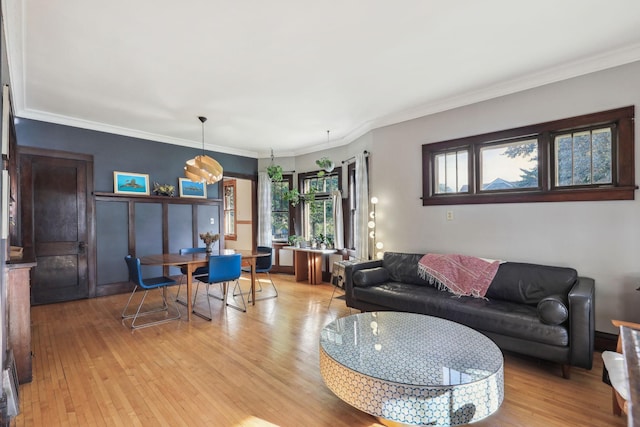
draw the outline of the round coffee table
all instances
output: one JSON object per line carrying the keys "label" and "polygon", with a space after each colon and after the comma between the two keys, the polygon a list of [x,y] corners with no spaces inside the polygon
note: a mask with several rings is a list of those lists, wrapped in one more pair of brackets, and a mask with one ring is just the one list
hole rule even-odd
{"label": "round coffee table", "polygon": [[418,314],[391,312],[372,312],[353,315],[335,320],[322,329],[320,340],[320,370],[325,383],[331,391],[348,404],[381,419],[404,424],[449,426],[475,422],[492,414],[500,407],[504,396],[503,356],[498,347],[490,339],[468,327],[447,320]]}

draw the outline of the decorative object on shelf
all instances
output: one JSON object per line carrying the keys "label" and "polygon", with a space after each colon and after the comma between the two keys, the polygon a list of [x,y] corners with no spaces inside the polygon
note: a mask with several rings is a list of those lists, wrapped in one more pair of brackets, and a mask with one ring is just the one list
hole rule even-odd
{"label": "decorative object on shelf", "polygon": [[168,196],[173,197],[175,194],[175,186],[167,184],[160,184],[156,182],[154,182],[153,192],[155,195],[164,196]]}
{"label": "decorative object on shelf", "polygon": [[205,233],[200,233],[199,236],[202,239],[206,246],[206,252],[211,254],[212,250],[212,244],[219,240],[219,234],[217,233],[213,233],[209,231]]}
{"label": "decorative object on shelf", "polygon": [[370,230],[369,235],[372,240],[372,244],[374,259],[383,259],[383,252],[382,250],[384,247],[383,243],[379,241],[376,241],[377,236],[376,235],[376,206],[378,203],[378,198],[374,196],[370,198],[372,209],[369,215],[370,219],[368,223],[368,227]]}
{"label": "decorative object on shelf", "polygon": [[179,193],[180,197],[203,198],[207,199],[207,188],[205,183],[201,182],[194,182],[187,178],[179,178]]}
{"label": "decorative object on shelf", "polygon": [[149,184],[149,174],[143,174],[124,172],[114,171],[114,193],[123,194],[150,195]]}
{"label": "decorative object on shelf", "polygon": [[277,182],[282,181],[283,177],[283,170],[281,166],[276,164],[274,164],[274,158],[273,149],[271,149],[271,163],[267,168],[267,172],[269,176],[269,177],[272,181]]}
{"label": "decorative object on shelf", "polygon": [[203,116],[198,117],[202,124],[202,155],[197,156],[194,158],[186,161],[184,168],[184,176],[194,182],[213,184],[221,180],[223,176],[223,168],[217,161],[205,154],[204,137],[204,124],[207,118]]}

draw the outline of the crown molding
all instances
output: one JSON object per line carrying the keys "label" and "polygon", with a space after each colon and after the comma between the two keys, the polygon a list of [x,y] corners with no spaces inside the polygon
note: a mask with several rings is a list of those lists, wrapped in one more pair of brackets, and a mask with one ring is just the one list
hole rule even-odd
{"label": "crown molding", "polygon": [[[157,142],[165,143],[198,149],[202,149],[202,141],[194,141],[157,134],[116,126],[58,115],[35,110],[24,110],[15,112],[18,118],[31,119],[90,130],[142,139]],[[258,158],[257,152],[205,143],[205,149],[210,151],[253,158]]]}

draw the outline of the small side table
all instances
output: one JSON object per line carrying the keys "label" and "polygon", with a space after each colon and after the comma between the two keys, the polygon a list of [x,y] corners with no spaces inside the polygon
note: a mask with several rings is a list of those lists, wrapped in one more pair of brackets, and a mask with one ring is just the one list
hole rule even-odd
{"label": "small side table", "polygon": [[357,263],[357,261],[342,260],[340,261],[334,261],[332,271],[332,277],[331,282],[334,286],[332,294],[328,307],[329,308],[335,295],[336,289],[341,288],[344,292],[345,274],[345,270],[346,266],[352,265]]}

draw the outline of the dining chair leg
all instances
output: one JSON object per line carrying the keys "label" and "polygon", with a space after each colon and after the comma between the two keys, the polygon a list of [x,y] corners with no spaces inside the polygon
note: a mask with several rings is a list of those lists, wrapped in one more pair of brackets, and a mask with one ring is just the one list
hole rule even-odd
{"label": "dining chair leg", "polygon": [[187,305],[186,302],[179,299],[179,296],[183,280],[184,280],[185,275],[182,275],[178,284],[178,288],[176,294],[175,301],[178,303],[186,306]]}
{"label": "dining chair leg", "polygon": [[[266,272],[267,277],[269,280],[273,288],[275,293],[272,295],[265,296],[258,298],[254,299],[257,301],[275,298],[279,297],[278,296],[278,292],[276,287],[269,272]],[[262,287],[259,279],[255,280],[260,287],[260,291],[262,291]],[[249,292],[248,303],[249,303],[253,302],[252,301]],[[256,290],[257,294],[258,290]]]}
{"label": "dining chair leg", "polygon": [[141,302],[137,309],[136,313],[128,314],[126,312],[135,293],[139,286],[136,286],[131,294],[125,307],[122,313],[122,319],[128,319],[141,316],[147,315],[164,311],[168,311],[168,305],[165,298],[163,298],[163,303],[162,307],[158,307],[152,310],[146,312],[140,313],[140,310],[145,299],[147,294],[148,290],[145,291]]}
{"label": "dining chair leg", "polygon": [[[224,301],[224,297],[219,296],[212,293],[208,292],[208,296],[209,296],[221,301]],[[219,283],[221,290],[221,291],[224,295],[224,289],[223,291],[224,283],[220,282],[222,283]]]}
{"label": "dining chair leg", "polygon": [[[199,312],[195,310],[198,291],[199,289],[200,281],[198,281],[196,287],[196,288],[193,299],[192,306],[192,313],[206,320],[210,321],[212,320],[211,315],[211,309],[209,304],[209,317],[208,317],[204,314]],[[207,302],[209,302],[209,299],[207,294]],[[208,289],[208,283],[207,285],[207,291]]]}
{"label": "dining chair leg", "polygon": [[[149,290],[145,290],[143,296],[135,314],[127,315],[124,311],[122,320],[123,324],[126,319],[132,318],[130,326],[131,329],[139,329],[179,319],[182,317],[178,307],[174,302],[174,307],[176,314],[172,317],[144,323],[140,324],[136,324],[138,318],[155,313],[164,312],[162,311],[169,313],[169,307],[166,296],[166,289],[160,289],[163,303],[162,307],[145,312],[140,312],[147,296]],[[133,294],[129,298],[127,305],[128,306]]]}
{"label": "dining chair leg", "polygon": [[[242,308],[238,305],[230,304],[227,297],[228,291],[228,282],[226,282],[225,285],[225,304],[230,307],[243,312],[246,312],[246,305],[244,299],[244,298],[241,293],[240,295],[240,299],[242,302]],[[236,288],[239,288],[239,281],[237,278],[235,281],[235,285],[231,293],[231,297],[235,300],[234,295],[238,295],[235,292]]]}

